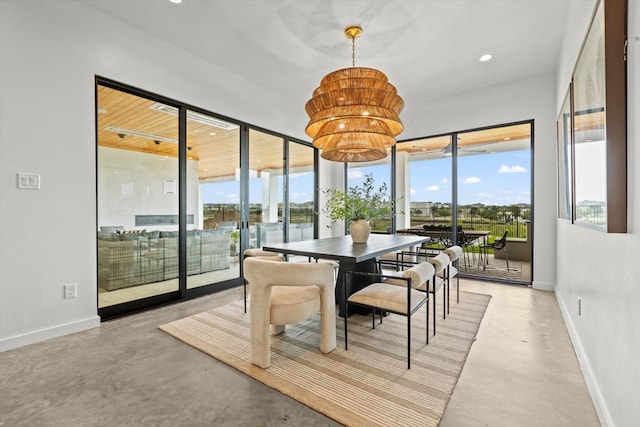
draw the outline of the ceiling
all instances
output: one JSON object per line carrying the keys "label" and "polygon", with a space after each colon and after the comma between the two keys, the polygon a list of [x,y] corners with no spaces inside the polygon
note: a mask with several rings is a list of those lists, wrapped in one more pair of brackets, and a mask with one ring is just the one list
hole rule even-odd
{"label": "ceiling", "polygon": [[[98,146],[140,152],[174,158],[178,156],[178,140],[179,136],[177,112],[166,111],[167,106],[152,100],[100,85],[97,94],[97,130]],[[240,140],[239,126],[192,111],[187,111],[187,159],[197,162],[198,178],[203,181],[235,180],[240,158],[239,140]],[[465,156],[516,150],[526,150],[530,148],[530,123],[525,123],[493,128],[457,133],[458,155]],[[249,159],[249,169],[258,172],[268,170],[277,174],[282,173],[284,161],[283,138],[251,129],[249,135],[250,146]],[[414,160],[428,160],[451,156],[452,135],[444,135],[417,139],[397,144],[397,152],[408,152]],[[313,170],[314,158],[312,149],[301,144],[289,144],[288,158],[290,170],[300,172]],[[378,162],[389,162],[388,157]]]}
{"label": "ceiling", "polygon": [[[280,133],[309,140],[304,131],[307,121],[304,105],[323,76],[333,70],[351,66],[351,42],[343,36],[343,28],[356,23],[363,27],[363,34],[356,42],[356,65],[375,68],[385,72],[406,103],[401,115],[406,129],[397,139],[419,138],[428,134],[423,124],[424,106],[435,100],[472,89],[485,87],[553,71],[556,66],[570,3],[575,0],[318,0],[211,0],[187,0],[177,5],[167,0],[82,0],[82,2],[213,64],[252,84],[267,89],[257,101],[266,112],[273,105],[278,105],[277,116],[270,118],[269,124],[255,123]],[[493,54],[493,60],[481,63],[478,58],[486,53]],[[249,121],[246,117],[235,117],[240,120]]]}

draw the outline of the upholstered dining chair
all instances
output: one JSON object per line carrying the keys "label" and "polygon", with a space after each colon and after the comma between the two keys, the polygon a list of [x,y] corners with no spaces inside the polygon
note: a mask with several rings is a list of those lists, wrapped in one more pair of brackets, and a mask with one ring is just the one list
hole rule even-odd
{"label": "upholstered dining chair", "polygon": [[443,251],[449,256],[449,264],[446,272],[441,272],[439,277],[447,279],[447,290],[449,297],[447,300],[447,313],[449,313],[450,293],[450,288],[449,288],[451,279],[455,277],[456,279],[456,302],[459,303],[459,292],[460,288],[459,267],[455,267],[455,261],[460,259],[464,253],[462,247],[455,245],[457,246],[451,246]]}
{"label": "upholstered dining chair", "polygon": [[[257,248],[252,248],[250,249],[246,249],[243,254],[243,260],[250,257],[262,257],[265,259],[272,261],[285,261],[283,256],[275,252],[267,251]],[[244,305],[244,312],[247,313],[247,286],[248,282],[245,276],[243,283]]]}
{"label": "upholstered dining chair", "polygon": [[[400,258],[402,267],[414,264],[416,259],[418,263],[425,259],[434,266],[435,272],[434,278],[430,282],[428,287],[426,283],[419,284],[416,289],[432,294],[433,306],[432,314],[433,318],[433,330],[435,336],[436,330],[436,298],[437,292],[443,287],[443,317],[446,318],[448,297],[446,284],[448,284],[447,266],[450,264],[449,256],[443,251],[436,255],[424,252],[402,252]],[[391,277],[387,282],[393,284],[401,284],[392,279],[403,273],[391,273]]]}
{"label": "upholstered dining chair", "polygon": [[327,263],[302,263],[274,262],[262,257],[247,257],[243,263],[245,277],[251,285],[250,310],[251,338],[251,359],[253,364],[265,369],[269,367],[271,359],[270,344],[270,333],[276,335],[284,332],[286,325],[301,322],[320,312],[320,352],[329,353],[336,348],[335,301],[333,266]]}
{"label": "upholstered dining chair", "polygon": [[[407,368],[410,369],[411,351],[411,318],[419,309],[422,305],[426,305],[426,343],[429,344],[429,307],[428,303],[429,293],[416,290],[420,286],[428,287],[429,281],[435,278],[433,265],[425,261],[415,265],[397,275],[388,275],[373,273],[347,272],[348,275],[365,275],[373,277],[374,282],[348,297],[345,286],[345,300],[347,305],[346,314],[350,304],[356,305],[372,309],[372,328],[375,329],[375,315],[377,310],[380,314],[380,323],[382,323],[382,312],[389,312],[402,315],[407,317]],[[344,326],[345,350],[348,349],[348,316],[344,315]],[[395,283],[387,283],[387,279],[393,279]],[[400,281],[404,285],[399,285]]]}

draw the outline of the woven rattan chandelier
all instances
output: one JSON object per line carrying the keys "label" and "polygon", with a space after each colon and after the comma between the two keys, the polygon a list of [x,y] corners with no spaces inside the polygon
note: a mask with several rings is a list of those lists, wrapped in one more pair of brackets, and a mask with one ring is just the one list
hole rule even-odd
{"label": "woven rattan chandelier", "polygon": [[395,87],[389,83],[386,75],[375,69],[355,66],[355,40],[363,31],[358,25],[345,28],[344,35],[352,41],[352,67],[338,70],[330,73],[323,78],[305,107],[310,119],[305,131],[313,140],[313,145],[322,151],[321,157],[328,160],[343,162],[357,162],[378,160],[386,157],[396,141],[395,137],[404,130],[399,115],[404,105],[403,99],[398,95]]}

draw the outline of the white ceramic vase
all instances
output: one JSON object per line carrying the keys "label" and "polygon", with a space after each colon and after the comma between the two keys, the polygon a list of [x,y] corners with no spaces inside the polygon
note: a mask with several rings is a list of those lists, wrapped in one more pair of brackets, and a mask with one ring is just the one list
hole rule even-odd
{"label": "white ceramic vase", "polygon": [[349,226],[349,230],[353,243],[366,243],[369,237],[371,229],[368,221],[363,219],[362,219],[351,222]]}

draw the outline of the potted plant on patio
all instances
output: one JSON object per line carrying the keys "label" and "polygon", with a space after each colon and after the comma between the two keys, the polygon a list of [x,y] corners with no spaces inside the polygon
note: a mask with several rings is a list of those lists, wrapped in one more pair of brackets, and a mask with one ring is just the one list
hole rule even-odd
{"label": "potted plant on patio", "polygon": [[390,217],[396,202],[390,198],[386,182],[376,189],[374,185],[373,175],[368,173],[362,186],[349,187],[347,191],[331,188],[321,190],[328,197],[322,211],[331,221],[331,227],[337,220],[345,220],[349,225],[349,231],[354,243],[366,243],[371,230],[369,222],[371,218]]}

